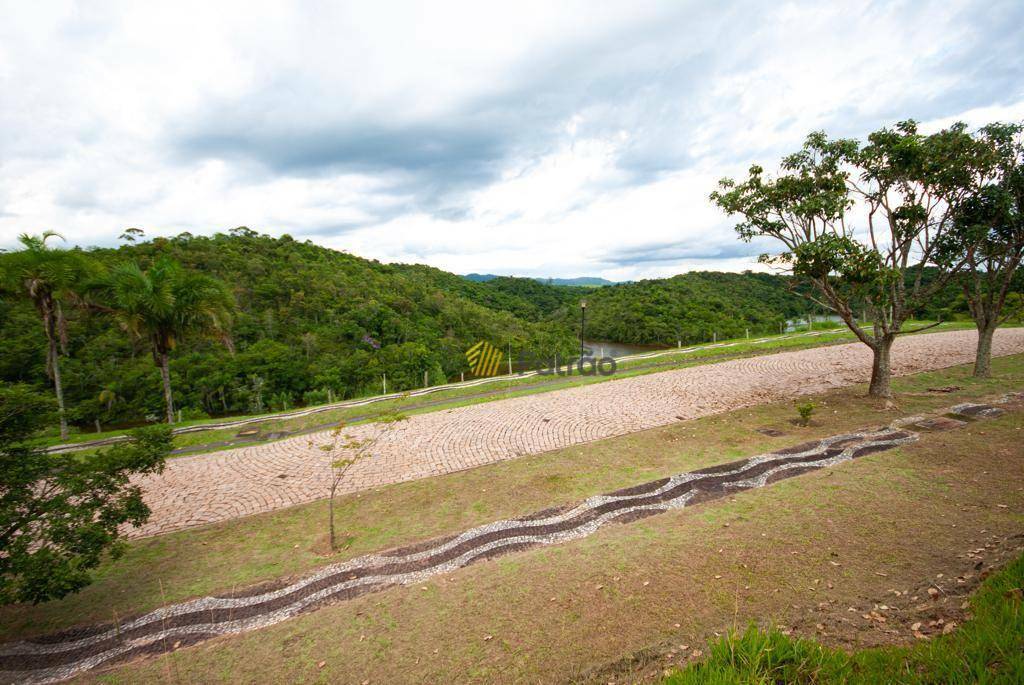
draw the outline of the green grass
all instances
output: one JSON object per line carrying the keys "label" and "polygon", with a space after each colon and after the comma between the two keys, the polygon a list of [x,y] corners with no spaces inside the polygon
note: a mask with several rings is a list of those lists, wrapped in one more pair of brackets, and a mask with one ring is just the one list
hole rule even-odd
{"label": "green grass", "polygon": [[[1021,530],[1024,495],[1019,489],[1020,410],[958,430],[924,435],[917,443],[704,504],[672,511],[627,525],[608,526],[583,539],[484,562],[443,575],[328,606],[274,626],[83,675],[78,682],[136,683],[367,682],[636,682],[633,656],[656,645],[699,645],[709,633],[758,621],[810,630],[824,600],[830,625],[841,626],[849,614],[854,638],[891,640],[880,626],[863,625],[845,609],[892,598],[890,588],[913,588],[942,572],[948,578],[970,566],[961,553],[977,545],[978,534],[1007,541]],[[613,440],[589,444],[560,458],[560,470],[532,470],[524,481],[512,478],[514,470],[479,468],[472,488],[460,487],[457,478],[433,479],[434,506],[415,505],[394,490],[379,493],[390,511],[367,512],[374,526],[388,528],[390,515],[418,522],[453,503],[445,498],[457,489],[486,506],[509,507],[531,492],[530,484],[604,477],[609,456],[644,470],[714,463],[719,449],[745,440],[758,425],[791,426],[791,403],[775,419],[753,409],[701,424],[698,445],[715,444],[703,457],[685,446],[693,424],[684,423],[638,434],[644,442]],[[859,413],[858,425],[878,425],[893,412],[870,412],[851,394],[825,397],[831,431],[853,411]],[[153,562],[145,571],[162,576],[166,592],[185,575],[184,569]],[[175,559],[220,555],[209,537],[210,546],[178,547]],[[108,601],[133,593],[132,582],[118,582],[102,592]],[[295,554],[286,531],[270,528],[284,552]],[[927,401],[932,394],[899,398],[903,411]],[[660,652],[651,666],[658,671],[677,661]],[[84,605],[65,604],[64,610],[84,623]],[[781,439],[785,445],[809,437],[813,427]],[[249,536],[237,530],[229,537],[242,548]],[[248,557],[235,554],[231,566],[243,565]],[[968,398],[943,396],[939,400],[949,404]],[[558,504],[557,493],[548,492],[546,504]],[[960,596],[935,606],[959,606]],[[1003,381],[1020,388],[1020,375]],[[521,468],[535,458],[506,463]],[[899,612],[884,628],[904,620]],[[16,607],[24,615],[37,607]]]}
{"label": "green grass", "polygon": [[[300,417],[278,419],[269,413],[259,425],[263,432],[298,431],[343,421],[355,424],[366,421],[367,415],[399,410],[407,414],[425,413],[514,397],[541,393],[565,388],[669,370],[679,369],[730,358],[804,349],[853,341],[854,335],[843,327],[828,328],[822,325],[814,329],[821,335],[806,337],[793,333],[777,336],[766,336],[770,342],[756,343],[744,339],[722,340],[715,344],[707,344],[685,353],[621,362],[613,376],[517,377],[473,387],[463,387],[440,391],[419,397],[377,402],[359,407],[345,407]],[[209,447],[210,452],[233,447],[216,443],[235,440],[242,427],[233,427],[176,435],[174,439],[174,449]],[[100,433],[74,433],[67,439],[68,444],[118,436],[124,431],[109,431]],[[948,322],[933,331],[948,331],[974,327],[972,322]],[[61,444],[60,437],[50,434],[37,441],[41,447]],[[226,419],[182,421],[177,427],[215,423]],[[927,321],[913,321],[906,324],[908,330],[928,325]],[[262,415],[234,416],[230,420],[257,418]],[[437,402],[427,407],[409,408],[422,402]]]}
{"label": "green grass", "polygon": [[[811,397],[819,409],[810,427],[796,427],[790,422],[798,416],[792,402],[778,402],[706,417],[444,475],[349,494],[337,499],[337,528],[353,538],[350,546],[330,557],[322,555],[327,505],[322,501],[129,542],[123,558],[106,562],[94,573],[95,582],[73,597],[32,607],[23,605],[0,607],[0,639],[60,629],[76,623],[112,620],[112,610],[122,617],[154,609],[165,600],[172,602],[292,575],[363,554],[452,533],[476,525],[582,499],[592,495],[857,428],[887,423],[900,414],[912,415],[1020,387],[1024,384],[1024,354],[994,358],[992,379],[973,379],[968,365],[893,379],[899,413],[865,396],[863,387],[852,386]],[[785,434],[772,439],[756,431],[764,426],[779,429]],[[927,392],[928,388],[954,385],[962,389],[948,394]],[[789,480],[774,489],[785,489]]]}
{"label": "green grass", "polygon": [[791,683],[801,684],[858,683],[1024,683],[1024,615],[1020,593],[1024,583],[1024,555],[1006,568],[986,580],[971,601],[974,617],[952,633],[906,647],[888,647],[863,650],[852,654],[822,645],[812,640],[792,638],[773,628],[763,630],[751,624],[743,633],[733,633],[712,644],[707,658],[665,678],[662,685],[723,685]]}

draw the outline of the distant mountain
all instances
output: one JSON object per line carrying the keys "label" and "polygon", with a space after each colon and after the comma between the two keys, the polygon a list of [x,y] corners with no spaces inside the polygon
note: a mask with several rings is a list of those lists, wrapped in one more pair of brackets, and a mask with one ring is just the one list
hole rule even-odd
{"label": "distant mountain", "polygon": [[563,286],[572,286],[595,287],[617,284],[615,282],[599,277],[578,277],[574,278],[537,278],[536,280],[550,285]]}
{"label": "distant mountain", "polygon": [[[576,277],[574,278],[534,278],[534,280],[548,285],[563,286],[574,286],[593,287],[609,285],[613,285],[617,282],[598,277]],[[493,274],[482,274],[472,273],[462,276],[466,279],[477,282],[486,282],[500,277]]]}

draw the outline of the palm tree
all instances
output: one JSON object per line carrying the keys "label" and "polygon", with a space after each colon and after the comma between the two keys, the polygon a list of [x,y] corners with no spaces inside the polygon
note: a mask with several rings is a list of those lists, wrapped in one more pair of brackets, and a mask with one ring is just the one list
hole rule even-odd
{"label": "palm tree", "polygon": [[61,440],[67,440],[68,431],[59,360],[61,352],[67,354],[68,339],[64,305],[77,299],[77,290],[84,281],[89,269],[88,261],[78,252],[50,248],[46,242],[52,238],[64,238],[55,232],[47,231],[38,236],[23,234],[18,239],[24,249],[8,255],[3,273],[4,289],[22,293],[30,299],[39,313],[47,341],[46,370],[48,376],[53,382],[58,406]]}
{"label": "palm tree", "polygon": [[108,412],[111,410],[113,405],[118,399],[116,392],[113,387],[108,385],[98,394],[97,399],[101,404],[103,404]]}
{"label": "palm tree", "polygon": [[100,300],[100,308],[108,310],[126,332],[138,339],[146,339],[150,345],[154,360],[161,373],[168,424],[174,422],[174,409],[169,370],[169,356],[179,339],[187,335],[211,336],[219,339],[231,348],[228,331],[234,300],[224,283],[213,278],[187,270],[168,257],[159,257],[147,271],[132,261],[118,265],[94,289]]}

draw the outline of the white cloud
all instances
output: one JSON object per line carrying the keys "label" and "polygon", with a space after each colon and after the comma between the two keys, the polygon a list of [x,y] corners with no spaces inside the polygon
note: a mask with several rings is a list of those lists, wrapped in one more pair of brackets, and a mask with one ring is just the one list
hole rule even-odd
{"label": "white cloud", "polygon": [[1024,80],[1021,76],[1024,12],[1017,3],[875,3],[862,8],[795,1],[774,7],[745,2],[717,8],[695,3],[329,3],[259,3],[0,2],[0,214],[0,247],[10,247],[17,232],[58,229],[77,244],[113,244],[126,226],[142,226],[149,234],[206,233],[239,225],[303,238],[385,261],[422,261],[455,271],[625,278],[667,275],[691,268],[741,269],[753,266],[754,258],[740,254],[729,222],[706,199],[720,176],[742,174],[752,160],[771,166],[814,128],[854,136],[910,116],[934,128],[962,118],[972,124],[1024,118]]}

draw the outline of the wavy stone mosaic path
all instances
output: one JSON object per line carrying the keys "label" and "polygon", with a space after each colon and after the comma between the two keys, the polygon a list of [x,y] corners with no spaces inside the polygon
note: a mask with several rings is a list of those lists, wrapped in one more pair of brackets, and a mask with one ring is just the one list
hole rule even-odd
{"label": "wavy stone mosaic path", "polygon": [[108,625],[74,630],[43,638],[0,645],[0,679],[38,683],[59,681],[100,665],[141,655],[165,652],[219,635],[245,632],[277,623],[326,603],[341,601],[398,584],[411,583],[482,560],[535,546],[555,544],[587,536],[610,522],[627,522],[770,483],[915,441],[917,434],[905,429],[886,428],[878,430],[845,434],[738,461],[689,472],[590,498],[578,504],[545,510],[524,517],[494,522],[448,537],[332,565],[298,581],[270,591],[262,590],[255,594],[203,598],[163,608],[117,626]]}
{"label": "wavy stone mosaic path", "polygon": [[[870,375],[871,354],[866,345],[850,344],[745,358],[411,416],[381,440],[374,456],[352,467],[341,490],[347,492],[439,475],[525,455],[529,455],[717,413],[864,382]],[[327,494],[330,459],[317,446],[326,440],[327,432],[208,454],[171,459],[162,474],[139,480],[153,514],[143,527],[126,531],[130,537],[141,537],[231,519],[323,499]],[[900,337],[893,350],[893,369],[896,376],[973,362],[977,334],[971,330]],[[1024,328],[998,330],[992,347],[995,355],[1024,353]],[[359,440],[365,438],[376,428],[363,424],[348,431]]]}

